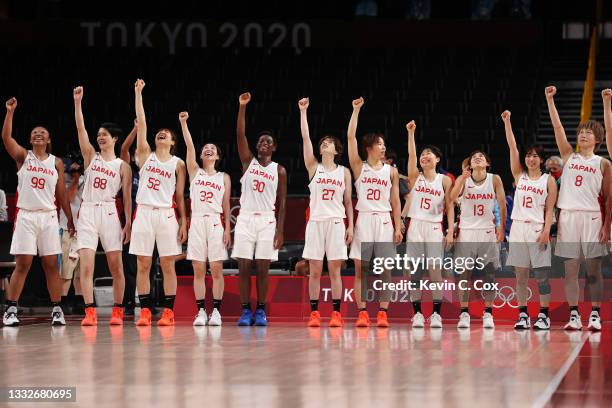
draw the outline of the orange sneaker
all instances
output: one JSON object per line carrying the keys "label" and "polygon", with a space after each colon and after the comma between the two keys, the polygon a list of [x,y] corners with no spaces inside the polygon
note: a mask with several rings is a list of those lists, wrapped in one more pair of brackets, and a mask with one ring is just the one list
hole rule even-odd
{"label": "orange sneaker", "polygon": [[367,311],[360,311],[358,315],[358,318],[356,322],[356,327],[369,327],[370,325],[370,321],[369,316]]}
{"label": "orange sneaker", "polygon": [[157,321],[157,325],[160,326],[174,326],[175,323],[173,310],[165,307],[162,313],[162,317]]}
{"label": "orange sneaker", "polygon": [[308,327],[320,327],[321,325],[320,317],[320,313],[317,311],[311,311],[309,323],[308,321]]}
{"label": "orange sneaker", "polygon": [[96,308],[94,307],[88,307],[86,308],[85,309],[85,316],[82,320],[81,322],[81,326],[96,326],[97,324],[97,315]]}
{"label": "orange sneaker", "polygon": [[109,324],[112,325],[123,325],[123,308],[121,307],[113,307],[111,316]]}
{"label": "orange sneaker", "polygon": [[138,321],[136,322],[136,326],[151,326],[152,322],[152,314],[150,309],[148,308],[142,308],[140,313],[140,317]]}
{"label": "orange sneaker", "polygon": [[337,311],[332,311],[331,315],[331,319],[329,323],[329,327],[342,327],[343,325],[343,321],[341,313]]}
{"label": "orange sneaker", "polygon": [[381,310],[377,314],[377,327],[381,328],[385,328],[389,327],[389,324],[386,312]]}

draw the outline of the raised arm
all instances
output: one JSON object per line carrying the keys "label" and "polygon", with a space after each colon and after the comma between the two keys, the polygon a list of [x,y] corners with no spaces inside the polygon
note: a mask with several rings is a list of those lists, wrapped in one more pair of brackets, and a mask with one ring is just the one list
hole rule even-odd
{"label": "raised arm", "polygon": [[147,129],[146,120],[142,96],[142,91],[145,85],[144,80],[138,79],[135,84],[135,105],[137,124],[137,145],[135,159],[136,157],[136,164],[140,167],[151,153],[150,147],[147,141],[147,135],[146,137]]}
{"label": "raised arm", "polygon": [[362,166],[362,161],[359,155],[356,133],[358,122],[358,118],[360,110],[364,103],[364,98],[362,97],[352,101],[353,111],[349,123],[347,132],[349,163],[354,176],[356,179],[360,177]]}
{"label": "raised arm", "polygon": [[447,222],[448,226],[445,241],[448,250],[453,243],[454,237],[455,207],[454,202],[451,198],[450,194],[452,187],[452,180],[448,176],[444,176],[443,183],[443,188],[445,192],[445,202]]}
{"label": "raised arm", "polygon": [[253,154],[249,147],[246,135],[246,107],[252,98],[249,92],[239,95],[239,109],[236,128],[237,136],[237,142],[239,157],[241,161],[243,169],[243,172],[245,172],[253,158]]}
{"label": "raised arm", "polygon": [[300,126],[303,144],[303,155],[306,168],[308,172],[309,181],[314,176],[317,168],[318,162],[314,155],[312,142],[310,138],[309,129],[307,118],[307,110],[309,106],[309,98],[303,98],[297,103],[300,110]]}
{"label": "raised arm", "polygon": [[510,155],[510,166],[512,174],[515,180],[519,181],[518,180],[523,171],[523,168],[520,161],[520,157],[515,138],[512,128],[511,119],[511,111],[505,110],[501,115],[502,120],[504,124],[505,133]]}
{"label": "raised arm", "polygon": [[180,219],[180,226],[178,235],[178,239],[181,244],[187,240],[187,220],[185,202],[184,194],[186,175],[186,167],[184,162],[179,159],[176,168],[176,192],[175,192],[177,208]]}
{"label": "raised arm", "polygon": [[457,178],[453,187],[450,193],[450,198],[453,203],[457,200],[462,193],[464,189],[465,183],[470,176],[471,178],[471,172],[469,168],[470,167],[466,167],[461,175]]}
{"label": "raised arm", "polygon": [[84,160],[84,167],[88,168],[91,161],[95,155],[95,149],[90,142],[88,134],[86,130],[82,109],[82,100],[84,93],[83,87],[78,85],[73,91],[74,106],[75,112],[75,118],[78,136],[80,150]]}
{"label": "raised arm", "polygon": [[278,164],[278,174],[279,178],[277,191],[276,204],[278,211],[276,230],[273,245],[275,249],[279,249],[283,246],[284,240],[284,229],[286,209],[287,185],[287,174],[285,168]]}
{"label": "raised arm", "polygon": [[352,202],[352,181],[349,169],[344,168],[344,177],[345,187],[343,199],[343,203],[344,205],[348,223],[348,226],[345,233],[345,241],[346,245],[350,245],[352,242],[354,231],[354,214]]}
{"label": "raised arm", "polygon": [[196,159],[196,152],[192,137],[188,128],[187,121],[189,117],[188,112],[181,112],[179,115],[179,119],[181,126],[182,132],[186,147],[186,164],[189,175],[190,182],[194,178],[197,173],[199,166]]}
{"label": "raised arm", "polygon": [[419,172],[417,164],[417,154],[415,140],[415,135],[416,125],[413,119],[406,126],[408,133],[408,164],[407,171],[408,181],[410,188],[413,188],[419,175]]}
{"label": "raised arm", "polygon": [[231,179],[228,174],[224,174],[224,187],[225,187],[222,205],[224,221],[224,230],[223,241],[226,248],[231,247],[231,218],[230,209],[231,183]]}
{"label": "raised arm", "polygon": [[131,233],[132,209],[132,199],[131,195],[132,185],[132,173],[130,165],[125,161],[121,163],[120,172],[121,172],[122,194],[123,204],[125,223],[122,233],[122,241],[125,245],[130,241]]}
{"label": "raised arm", "polygon": [[554,96],[557,91],[556,87],[552,86],[545,87],[545,95],[556,141],[559,151],[564,163],[565,163],[573,151],[571,144],[569,143],[554,102]]}
{"label": "raised arm", "polygon": [[612,202],[612,189],[612,166],[609,160],[605,159],[602,159],[601,164],[601,169],[603,174],[602,187],[602,196],[604,204],[607,210],[605,214],[602,226],[599,233],[599,241],[602,243],[607,243],[610,239],[610,231],[612,219],[610,205]]}
{"label": "raised arm", "polygon": [[130,163],[130,155],[129,151],[131,146],[136,138],[137,130],[137,119],[134,119],[134,126],[122,144],[120,150],[120,158],[127,163]]}
{"label": "raised arm", "polygon": [[608,154],[612,156],[612,102],[611,104],[612,96],[612,89],[605,89],[602,91],[603,107],[603,111],[605,127],[605,135],[606,143]]}
{"label": "raised arm", "polygon": [[71,236],[74,236],[75,230],[72,213],[65,187],[64,166],[62,160],[56,156],[55,161],[55,167],[58,174],[58,179],[56,185],[55,195],[58,203],[66,216],[67,220],[67,227],[69,231]]}
{"label": "raised arm", "polygon": [[498,175],[494,175],[493,182],[494,190],[496,195],[496,199],[498,203],[500,211],[501,221],[501,225],[498,227],[496,227],[497,242],[500,243],[505,239],[505,230],[507,211],[506,205],[504,188],[501,179]]}
{"label": "raised arm", "polygon": [[17,143],[17,142],[12,136],[12,125],[14,112],[17,106],[17,99],[13,97],[6,102],[6,114],[2,130],[2,138],[5,148],[9,154],[15,161],[17,163],[17,167],[20,168],[22,163],[24,162],[27,155],[27,150]]}

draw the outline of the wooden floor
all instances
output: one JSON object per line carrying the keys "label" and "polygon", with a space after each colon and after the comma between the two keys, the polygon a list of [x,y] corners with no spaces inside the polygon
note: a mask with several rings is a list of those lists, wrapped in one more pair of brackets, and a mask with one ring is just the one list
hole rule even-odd
{"label": "wooden floor", "polygon": [[[575,389],[588,384],[592,376],[610,375],[610,359],[602,360],[601,367],[585,374],[578,365],[585,348],[596,350],[604,343],[600,334],[568,333],[558,330],[547,332],[516,332],[508,325],[484,332],[474,320],[472,331],[458,331],[452,323],[439,330],[410,330],[407,322],[388,329],[355,329],[349,323],[345,329],[309,329],[298,323],[277,323],[267,328],[239,328],[229,323],[222,327],[192,327],[189,322],[181,322],[174,328],[135,328],[131,322],[122,328],[110,329],[103,320],[97,328],[81,328],[75,320],[63,328],[53,328],[45,321],[16,328],[3,328],[0,340],[0,386],[77,386],[77,403],[44,403],[44,407],[58,406],[111,407],[129,406],[150,407],[337,407],[400,407],[417,406],[434,407],[551,406],[551,397],[555,406],[576,406]],[[601,396],[581,401],[580,406],[611,406],[610,378],[597,378],[603,389]],[[612,325],[608,323],[603,334],[609,348]],[[573,370],[582,373],[577,381],[567,383]],[[25,403],[14,403],[18,407],[27,407]]]}

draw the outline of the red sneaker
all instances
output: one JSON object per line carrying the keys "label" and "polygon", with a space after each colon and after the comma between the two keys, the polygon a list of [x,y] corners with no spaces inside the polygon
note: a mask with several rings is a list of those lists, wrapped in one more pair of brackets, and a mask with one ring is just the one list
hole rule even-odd
{"label": "red sneaker", "polygon": [[308,327],[321,327],[320,314],[318,311],[312,311],[310,315],[310,319],[308,323]]}
{"label": "red sneaker", "polygon": [[173,310],[165,307],[162,313],[162,317],[157,321],[157,325],[160,326],[174,326],[175,323]]}
{"label": "red sneaker", "polygon": [[97,324],[97,315],[96,308],[94,307],[87,307],[85,310],[85,316],[82,320],[81,322],[81,326],[96,326]]}
{"label": "red sneaker", "polygon": [[356,327],[369,327],[370,325],[370,320],[367,311],[360,311],[358,315],[358,318],[356,322]]}
{"label": "red sneaker", "polygon": [[152,322],[152,314],[150,309],[148,308],[142,308],[141,311],[139,320],[136,322],[136,326],[151,326]]}
{"label": "red sneaker", "polygon": [[112,325],[123,325],[123,308],[121,307],[113,307],[111,316],[109,324]]}

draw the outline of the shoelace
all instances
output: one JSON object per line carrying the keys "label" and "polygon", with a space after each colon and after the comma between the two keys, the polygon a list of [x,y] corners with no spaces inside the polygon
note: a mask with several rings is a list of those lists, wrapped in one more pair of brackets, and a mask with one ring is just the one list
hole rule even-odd
{"label": "shoelace", "polygon": [[59,312],[53,312],[53,316],[54,320],[56,317],[57,319],[61,318],[61,313]]}
{"label": "shoelace", "polygon": [[7,312],[7,319],[10,318],[15,317],[15,318],[17,317],[16,313],[12,312]]}
{"label": "shoelace", "polygon": [[547,324],[546,318],[540,317],[538,317],[536,323],[539,322],[543,322],[541,323]]}
{"label": "shoelace", "polygon": [[520,322],[524,322],[526,326],[527,324],[528,326],[528,318],[526,317],[520,317]]}

